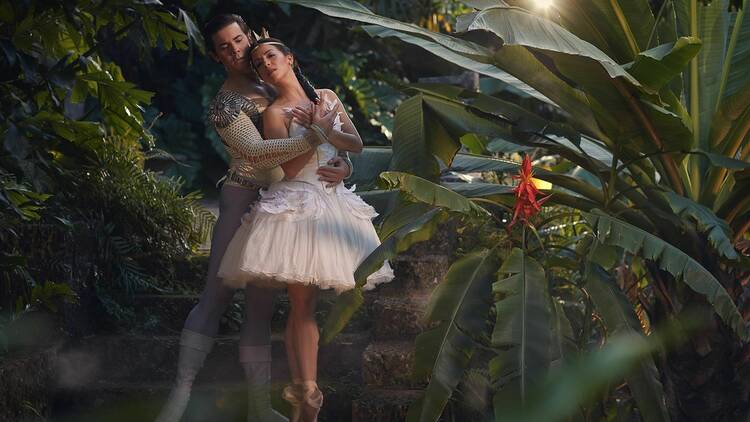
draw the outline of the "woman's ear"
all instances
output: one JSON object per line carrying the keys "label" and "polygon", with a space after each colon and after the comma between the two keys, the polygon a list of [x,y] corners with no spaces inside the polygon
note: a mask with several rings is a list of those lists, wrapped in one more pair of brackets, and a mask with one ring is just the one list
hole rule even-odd
{"label": "woman's ear", "polygon": [[211,59],[217,63],[220,63],[220,61],[219,59],[213,51],[209,51],[208,54],[208,55]]}

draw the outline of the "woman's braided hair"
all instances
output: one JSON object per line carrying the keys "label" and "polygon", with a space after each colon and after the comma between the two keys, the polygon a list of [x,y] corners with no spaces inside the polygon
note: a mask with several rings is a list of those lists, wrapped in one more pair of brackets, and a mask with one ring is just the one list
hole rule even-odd
{"label": "woman's braided hair", "polygon": [[[294,73],[308,98],[315,103],[318,103],[320,99],[319,95],[317,94],[313,85],[303,73],[295,56],[293,66]],[[269,37],[267,38],[262,38],[255,41],[252,45],[250,49],[251,52],[260,45],[265,44],[270,44],[275,46],[285,56],[293,54],[290,48],[278,39]],[[258,70],[253,62],[253,67],[257,73]]]}

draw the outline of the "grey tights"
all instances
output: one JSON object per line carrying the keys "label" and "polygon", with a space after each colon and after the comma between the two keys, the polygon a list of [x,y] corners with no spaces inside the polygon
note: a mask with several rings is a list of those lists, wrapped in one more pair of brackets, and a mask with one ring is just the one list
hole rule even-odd
{"label": "grey tights", "polygon": [[[258,198],[257,190],[226,185],[222,187],[220,198],[220,212],[213,231],[206,284],[198,303],[190,312],[185,322],[184,328],[214,338],[218,330],[220,320],[232,300],[235,290],[224,285],[216,276],[222,258],[228,245],[241,222],[242,215],[249,210],[249,206]],[[248,286],[245,293],[246,307],[245,319],[242,327],[240,341],[240,346],[266,345],[270,343],[270,321],[272,317],[274,290],[265,289]]]}

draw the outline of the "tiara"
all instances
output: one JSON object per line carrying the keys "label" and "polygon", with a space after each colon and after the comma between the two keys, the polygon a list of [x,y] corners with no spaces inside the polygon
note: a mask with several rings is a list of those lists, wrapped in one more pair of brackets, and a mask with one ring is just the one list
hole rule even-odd
{"label": "tiara", "polygon": [[272,38],[264,26],[261,30],[261,32],[259,36],[255,31],[251,30],[249,36],[251,43],[252,44],[256,44],[259,40],[267,38]]}
{"label": "tiara", "polygon": [[259,35],[252,30],[249,36],[251,41],[250,52],[254,51],[258,47],[262,44],[267,44],[278,45],[286,47],[285,43],[275,40],[271,40],[271,36],[265,28],[262,28],[260,35]]}

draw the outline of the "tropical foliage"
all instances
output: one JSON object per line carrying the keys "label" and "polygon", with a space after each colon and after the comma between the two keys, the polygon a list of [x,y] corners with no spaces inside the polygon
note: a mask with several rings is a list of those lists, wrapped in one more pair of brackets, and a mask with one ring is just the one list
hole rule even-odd
{"label": "tropical foliage", "polygon": [[158,2],[119,1],[111,2],[0,2],[0,36],[2,77],[0,81],[3,146],[0,155],[0,307],[3,317],[41,306],[55,310],[54,295],[70,299],[75,291],[85,305],[95,305],[120,319],[130,316],[125,304],[134,291],[169,281],[174,262],[181,260],[206,237],[212,217],[197,204],[198,194],[181,195],[179,180],[166,179],[144,168],[150,157],[166,155],[154,148],[154,138],[142,112],[154,93],[141,90],[126,80],[120,67],[110,57],[106,50],[119,42],[146,51],[157,46],[166,50],[202,48],[202,41],[188,13],[177,7],[167,7]]}
{"label": "tropical foliage", "polygon": [[[543,384],[548,369],[602,344],[619,344],[621,335],[636,339],[659,332],[656,327],[696,308],[704,330],[690,342],[669,351],[639,353],[629,371],[614,370],[593,396],[556,418],[594,419],[625,416],[634,409],[644,420],[743,419],[749,414],[747,370],[748,330],[739,309],[747,309],[745,290],[747,260],[736,248],[750,227],[750,201],[746,200],[750,120],[750,21],[744,18],[745,2],[681,0],[567,1],[542,11],[532,1],[467,1],[476,10],[457,19],[457,33],[437,32],[379,15],[352,1],[288,0],[332,16],[370,24],[364,29],[374,37],[394,37],[526,94],[533,100],[521,102],[447,86],[414,85],[396,113],[389,173],[383,174],[383,187],[401,191],[384,223],[384,243],[360,268],[357,279],[361,281],[386,258],[427,237],[447,213],[461,217],[461,227],[491,227],[491,238],[456,261],[431,301],[426,317],[439,325],[417,338],[417,370],[431,375],[424,397],[411,409],[410,420],[436,420],[470,368],[486,368],[495,418],[503,419],[503,403],[522,402],[531,410],[541,405],[528,392]],[[551,184],[550,210],[534,222],[538,236],[523,235],[525,248],[501,226],[513,201],[509,187],[490,183],[455,184],[440,182],[445,169],[503,171],[516,166],[488,155],[521,150],[555,157],[555,168],[537,170],[536,177]],[[326,326],[335,331],[359,303],[356,292],[341,299],[339,316]],[[480,154],[459,161],[461,148]],[[621,376],[627,384],[612,387]],[[493,300],[494,306],[478,305]]]}

